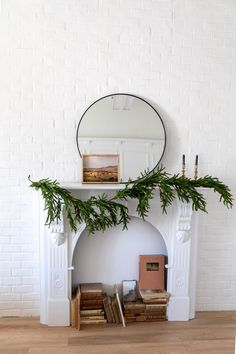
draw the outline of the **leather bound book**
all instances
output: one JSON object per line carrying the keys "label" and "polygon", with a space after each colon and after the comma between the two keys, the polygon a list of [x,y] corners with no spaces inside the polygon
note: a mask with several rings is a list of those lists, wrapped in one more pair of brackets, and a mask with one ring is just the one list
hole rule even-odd
{"label": "leather bound book", "polygon": [[82,283],[81,285],[80,283],[81,291],[81,297],[86,296],[86,299],[90,294],[91,296],[98,295],[102,295],[102,283]]}
{"label": "leather bound book", "polygon": [[88,309],[90,310],[81,310],[80,312],[80,316],[83,317],[96,316],[100,315],[98,316],[103,315],[104,317],[104,311],[101,309],[90,309],[92,310]]}
{"label": "leather bound book", "polygon": [[111,297],[109,296],[105,296],[103,300],[103,304],[106,316],[108,323],[114,323],[116,322],[115,317],[113,313],[111,302]]}
{"label": "leather bound book", "polygon": [[79,331],[80,329],[80,301],[81,297],[80,286],[78,286],[76,297],[75,310],[75,326]]}
{"label": "leather bound book", "polygon": [[111,299],[111,303],[112,309],[115,319],[115,323],[121,323],[121,321],[119,313],[118,305],[116,300],[116,296],[114,295]]}
{"label": "leather bound book", "polygon": [[103,302],[104,301],[95,299],[89,300],[85,299],[87,300],[81,300],[80,305],[81,310],[96,309],[102,309],[103,307]]}

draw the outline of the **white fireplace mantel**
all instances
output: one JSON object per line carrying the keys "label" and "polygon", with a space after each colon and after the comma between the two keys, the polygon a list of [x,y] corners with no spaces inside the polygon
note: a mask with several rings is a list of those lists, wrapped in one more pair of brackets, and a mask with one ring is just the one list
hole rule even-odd
{"label": "white fireplace mantel", "polygon": [[[168,321],[186,321],[195,317],[196,274],[197,266],[197,248],[198,240],[197,213],[193,212],[191,204],[184,204],[176,200],[168,209],[167,214],[162,214],[160,203],[159,192],[157,189],[155,196],[151,203],[150,211],[147,219],[161,234],[165,242],[168,254],[167,275],[167,290],[171,295],[168,307]],[[74,252],[78,239],[87,226],[84,224],[78,225],[78,229],[77,233],[71,232],[67,221],[62,215],[60,224],[54,224],[49,227],[44,225],[45,223],[44,201],[40,198],[41,211],[40,226],[40,253],[41,275],[41,288],[40,319],[41,323],[51,326],[69,326],[70,322],[70,306],[71,290],[72,286],[71,282],[73,267],[72,261]],[[89,185],[70,183],[65,183],[60,185],[79,196],[82,199],[86,199],[92,195],[98,195],[102,190],[111,195],[117,189],[123,188],[123,185]],[[127,201],[130,216],[138,216],[136,212],[136,200]]]}

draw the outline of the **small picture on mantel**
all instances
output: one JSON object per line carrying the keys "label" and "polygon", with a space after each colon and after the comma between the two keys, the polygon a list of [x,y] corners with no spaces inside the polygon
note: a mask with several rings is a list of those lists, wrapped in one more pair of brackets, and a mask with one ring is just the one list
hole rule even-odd
{"label": "small picture on mantel", "polygon": [[82,182],[85,183],[119,183],[119,154],[86,154],[82,156],[83,175]]}

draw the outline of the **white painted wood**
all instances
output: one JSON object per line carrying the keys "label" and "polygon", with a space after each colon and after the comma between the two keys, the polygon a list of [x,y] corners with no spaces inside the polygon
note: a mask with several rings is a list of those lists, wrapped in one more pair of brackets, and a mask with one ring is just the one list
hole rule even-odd
{"label": "white painted wood", "polygon": [[50,235],[52,240],[55,244],[59,246],[65,242],[64,224],[63,212],[63,208],[60,215],[60,219],[56,221],[53,221],[50,226],[51,235]]}
{"label": "white painted wood", "polygon": [[[151,202],[151,206],[147,221],[153,225],[161,234],[165,242],[168,254],[167,277],[167,290],[171,295],[170,302],[168,308],[168,320],[175,321],[185,321],[194,317],[195,313],[195,300],[196,280],[197,258],[197,239],[198,235],[197,230],[196,213],[192,213],[192,209],[191,204],[185,204],[175,201],[172,206],[168,209],[168,214],[162,214],[160,204],[159,191],[157,190],[154,198]],[[41,302],[41,322],[50,326],[61,325],[65,326],[69,325],[69,301],[71,297],[71,272],[73,268],[72,260],[74,251],[78,240],[85,229],[85,224],[81,224],[76,233],[70,231],[68,223],[64,219],[64,224],[65,242],[59,246],[52,242],[49,236],[50,232],[49,228],[41,226]],[[75,192],[83,194],[83,198],[87,198],[92,194],[99,194],[99,190],[84,189],[81,185],[82,189],[79,189]],[[132,200],[127,202],[131,216],[137,216],[135,201]],[[110,185],[101,187],[109,194],[113,193]],[[179,237],[180,233],[183,233],[184,237]]]}
{"label": "white painted wood", "polygon": [[46,243],[49,241],[47,236],[46,233],[46,227],[44,226],[45,220],[45,215],[43,211],[44,209],[44,201],[40,193],[39,194],[40,215],[40,230],[39,228],[40,236],[40,322],[43,324],[48,324],[48,314],[47,309],[48,309],[47,305],[48,293],[48,282],[47,275],[48,277],[47,253],[48,247]]}
{"label": "white painted wood", "polygon": [[[40,276],[41,280],[41,286],[40,293],[41,297],[40,306],[40,322],[52,326],[70,326],[70,303],[68,281],[68,248],[67,235],[64,231],[64,225],[60,225],[60,232],[63,241],[59,244],[54,242],[51,237],[51,230],[47,225],[43,227],[45,220],[45,214],[43,201],[41,201],[41,207],[43,207],[41,217],[40,251],[40,262],[41,272]],[[63,217],[61,222],[64,222]],[[51,229],[54,230],[54,225]]]}
{"label": "white painted wood", "polygon": [[123,184],[86,184],[71,182],[62,182],[61,181],[60,186],[66,189],[73,190],[85,190],[89,191],[94,190],[117,190],[122,189],[126,186]]}

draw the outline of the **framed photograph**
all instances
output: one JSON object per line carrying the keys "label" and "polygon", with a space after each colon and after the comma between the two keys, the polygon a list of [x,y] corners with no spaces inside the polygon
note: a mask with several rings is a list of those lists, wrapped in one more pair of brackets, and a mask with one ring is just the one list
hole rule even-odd
{"label": "framed photograph", "polygon": [[119,183],[119,154],[86,154],[82,156],[82,164],[83,170],[82,183]]}
{"label": "framed photograph", "polygon": [[129,302],[133,302],[137,301],[137,281],[135,280],[124,280],[122,281],[123,299],[123,303]]}

